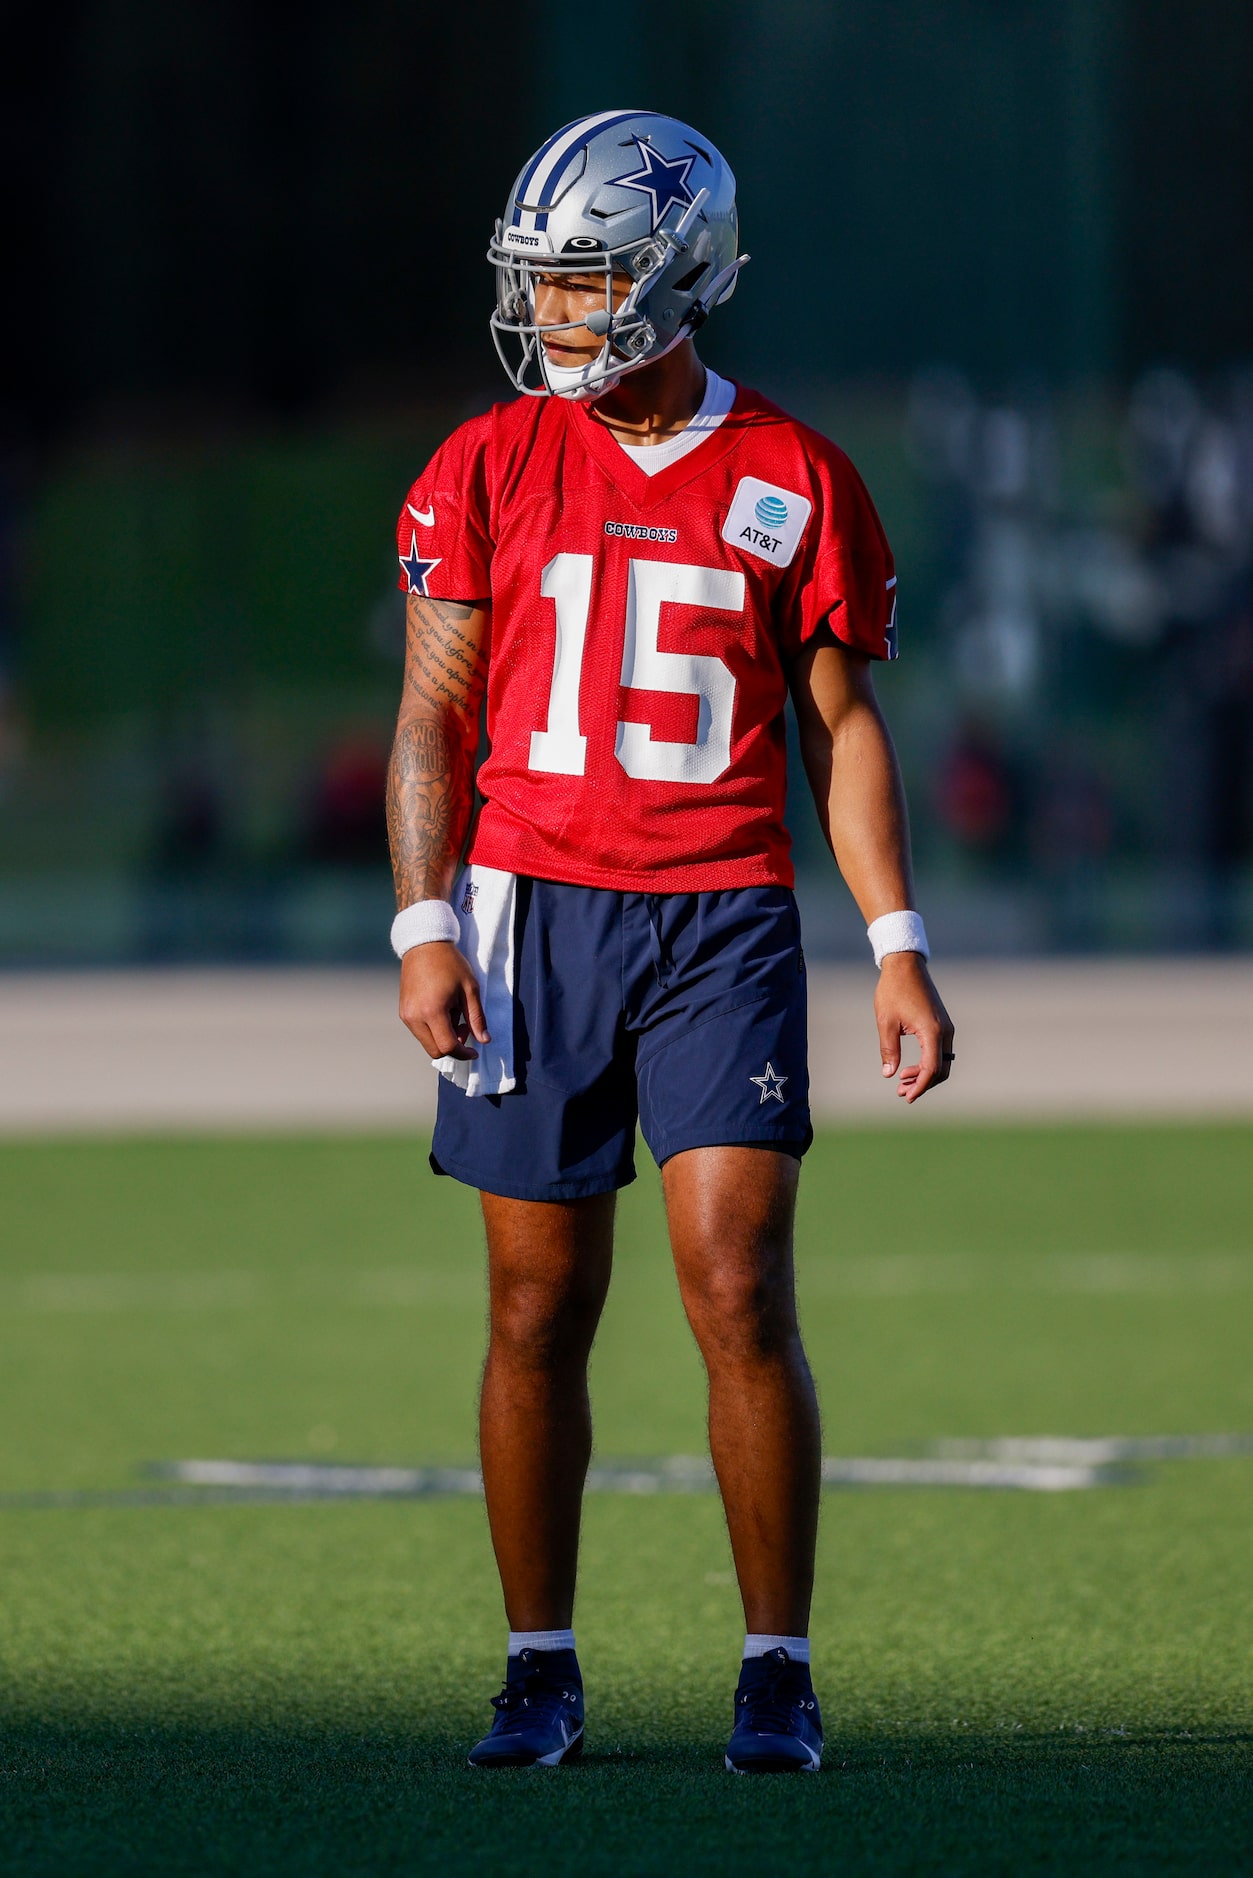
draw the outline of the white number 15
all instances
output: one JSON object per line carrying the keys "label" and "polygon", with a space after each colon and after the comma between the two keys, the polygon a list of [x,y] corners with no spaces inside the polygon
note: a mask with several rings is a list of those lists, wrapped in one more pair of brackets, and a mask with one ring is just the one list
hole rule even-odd
{"label": "white number 15", "polygon": [[[614,753],[624,771],[635,779],[712,784],[729,764],[736,681],[726,664],[716,656],[662,651],[658,644],[662,605],[743,612],[746,581],[741,572],[674,563],[631,559],[629,571],[621,684],[626,688],[697,696],[699,701],[696,740],[690,743],[655,739],[648,724],[617,722]],[[585,774],[587,739],[579,730],[579,696],[593,572],[593,555],[560,553],[543,570],[540,593],[554,602],[556,617],[554,666],[546,729],[532,733],[528,766],[535,771],[574,775]]]}

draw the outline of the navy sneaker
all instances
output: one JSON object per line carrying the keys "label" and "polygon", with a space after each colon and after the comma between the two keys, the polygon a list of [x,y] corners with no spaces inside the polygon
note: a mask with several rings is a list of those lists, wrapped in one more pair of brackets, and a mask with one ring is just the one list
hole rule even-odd
{"label": "navy sneaker", "polygon": [[505,1685],[491,1701],[497,1712],[490,1732],[469,1752],[469,1764],[476,1767],[555,1767],[578,1758],[583,1746],[584,1707],[581,1677],[574,1650],[539,1651],[528,1648],[508,1658]]}
{"label": "navy sneaker", "polygon": [[744,1660],[735,1697],[734,1724],[725,1759],[726,1769],[738,1773],[819,1771],[824,1743],[820,1712],[813,1692],[809,1665],[792,1660],[783,1646]]}

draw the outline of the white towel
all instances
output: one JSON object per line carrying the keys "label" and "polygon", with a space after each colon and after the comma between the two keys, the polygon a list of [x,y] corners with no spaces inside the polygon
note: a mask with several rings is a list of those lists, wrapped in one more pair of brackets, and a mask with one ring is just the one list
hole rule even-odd
{"label": "white towel", "polygon": [[473,1061],[446,1056],[433,1061],[436,1071],[470,1096],[505,1094],[515,1089],[514,1060],[514,938],[517,886],[515,874],[473,864],[467,866],[458,880],[451,900],[461,928],[460,948],[476,974],[491,1044],[484,1045],[468,1040],[479,1053]]}

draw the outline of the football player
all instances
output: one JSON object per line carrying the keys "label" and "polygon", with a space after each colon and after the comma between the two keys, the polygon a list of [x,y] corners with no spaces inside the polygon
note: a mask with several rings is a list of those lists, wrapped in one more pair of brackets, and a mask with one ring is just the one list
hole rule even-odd
{"label": "football player", "polygon": [[[518,396],[455,430],[414,484],[398,520],[399,582],[407,594],[407,670],[388,786],[403,1020],[442,1072],[431,1166],[480,1190],[489,1250],[490,1336],[481,1397],[481,1456],[487,1508],[510,1628],[506,1676],[491,1730],[469,1755],[475,1767],[557,1765],[581,1751],[584,1701],[572,1623],[582,1491],[592,1443],[586,1364],[610,1279],[615,1191],[633,1179],[636,1120],[660,1168],[681,1299],[708,1370],[710,1442],[748,1627],[726,1764],[736,1772],[817,1769],[824,1739],[809,1670],[808,1626],[820,1478],[820,1421],[793,1300],[792,1229],[799,1165],[812,1137],[807,1096],[805,975],[785,820],[785,706],[792,697],[807,776],[833,854],[866,920],[880,974],[875,1002],[883,1072],[910,1104],[948,1077],[954,1032],[928,974],[926,936],[914,902],[901,778],[870,680],[873,661],[896,656],[896,572],[878,516],[852,464],[831,442],[700,362],[693,335],[734,289],[740,267],[734,177],[715,148],[688,125],[650,111],[601,111],[558,130],[521,170],[489,249],[498,287],[491,331]],[[470,830],[483,709],[490,751],[476,775],[483,806]],[[902,1069],[903,1035],[917,1037],[921,1060]]]}

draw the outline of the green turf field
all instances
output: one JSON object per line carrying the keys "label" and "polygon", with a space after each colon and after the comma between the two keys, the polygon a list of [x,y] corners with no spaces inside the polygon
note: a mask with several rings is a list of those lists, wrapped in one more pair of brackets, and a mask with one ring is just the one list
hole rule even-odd
{"label": "green turf field", "polygon": [[[588,1751],[581,1768],[489,1777],[462,1766],[500,1672],[503,1630],[481,1506],[473,1500],[214,1506],[0,1504],[0,1863],[12,1873],[790,1873],[1253,1872],[1253,1457],[1159,1463],[1134,1484],[1059,1494],[879,1489],[825,1496],[814,1654],[831,1750],[819,1779],[736,1781],[720,1767],[742,1628],[717,1501],[700,1495],[589,1500],[579,1634],[589,1697]],[[473,1195],[429,1176],[412,1142],[338,1139],[12,1145],[0,1149],[1,1494],[134,1488],[146,1462],[188,1457],[470,1462],[483,1325],[481,1237]],[[855,1130],[819,1139],[804,1181],[799,1261],[805,1328],[824,1406],[828,1455],[917,1455],[939,1438],[1253,1431],[1253,1129]],[[619,1267],[594,1370],[602,1457],[701,1453],[702,1383],[666,1259],[652,1170],[622,1200]]]}

